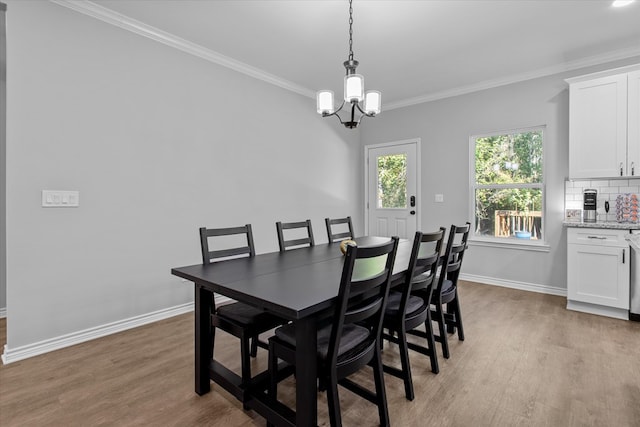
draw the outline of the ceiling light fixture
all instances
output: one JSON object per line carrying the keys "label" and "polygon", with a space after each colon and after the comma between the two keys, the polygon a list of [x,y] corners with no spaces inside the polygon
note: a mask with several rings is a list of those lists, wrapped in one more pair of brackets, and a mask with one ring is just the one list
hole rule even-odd
{"label": "ceiling light fixture", "polygon": [[[317,92],[317,112],[324,117],[336,116],[340,122],[348,128],[352,129],[357,127],[363,117],[373,117],[381,112],[381,92],[373,90],[364,92],[364,77],[356,73],[356,69],[360,62],[354,60],[353,47],[353,15],[352,0],[349,0],[349,52],[348,59],[343,64],[346,69],[346,75],[344,79],[344,99],[337,111],[334,107],[334,92],[330,90],[322,90]],[[338,114],[346,104],[350,105],[350,117],[348,121],[344,121]],[[360,116],[356,121],[356,108],[360,112]],[[360,105],[364,101],[363,106]]]}
{"label": "ceiling light fixture", "polygon": [[636,0],[614,0],[612,4],[613,7],[623,7],[628,5],[634,2]]}

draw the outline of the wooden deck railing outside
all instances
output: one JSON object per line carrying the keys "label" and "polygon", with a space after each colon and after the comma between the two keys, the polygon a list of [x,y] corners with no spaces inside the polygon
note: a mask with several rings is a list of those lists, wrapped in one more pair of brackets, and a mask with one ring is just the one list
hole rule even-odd
{"label": "wooden deck railing outside", "polygon": [[496,210],[494,215],[495,233],[495,237],[516,237],[516,231],[522,231],[529,232],[531,239],[542,239],[541,211],[525,211],[503,210]]}

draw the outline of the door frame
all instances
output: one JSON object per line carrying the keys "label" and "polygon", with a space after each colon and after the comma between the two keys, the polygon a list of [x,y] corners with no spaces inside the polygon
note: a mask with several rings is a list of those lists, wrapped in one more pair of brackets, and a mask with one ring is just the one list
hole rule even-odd
{"label": "door frame", "polygon": [[364,221],[366,233],[365,234],[369,235],[369,207],[370,203],[369,196],[369,151],[372,149],[385,148],[404,145],[415,145],[416,151],[416,204],[415,208],[417,212],[416,219],[416,230],[421,230],[422,217],[421,212],[422,201],[421,184],[421,138],[415,138],[375,144],[369,144],[364,146],[364,193],[364,208],[365,216]]}

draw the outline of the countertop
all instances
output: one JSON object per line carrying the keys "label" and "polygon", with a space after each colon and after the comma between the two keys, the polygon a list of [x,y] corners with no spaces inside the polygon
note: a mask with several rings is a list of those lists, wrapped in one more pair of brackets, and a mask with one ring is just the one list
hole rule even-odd
{"label": "countertop", "polygon": [[588,228],[608,229],[629,230],[640,230],[640,223],[620,223],[612,221],[600,221],[593,223],[563,221],[563,227]]}

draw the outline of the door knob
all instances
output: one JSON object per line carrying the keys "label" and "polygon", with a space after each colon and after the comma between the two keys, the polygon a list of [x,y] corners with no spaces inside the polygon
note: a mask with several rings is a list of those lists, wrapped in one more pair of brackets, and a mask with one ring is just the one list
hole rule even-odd
{"label": "door knob", "polygon": [[411,216],[412,215],[415,215],[416,214],[415,210],[414,210],[410,211]]}

